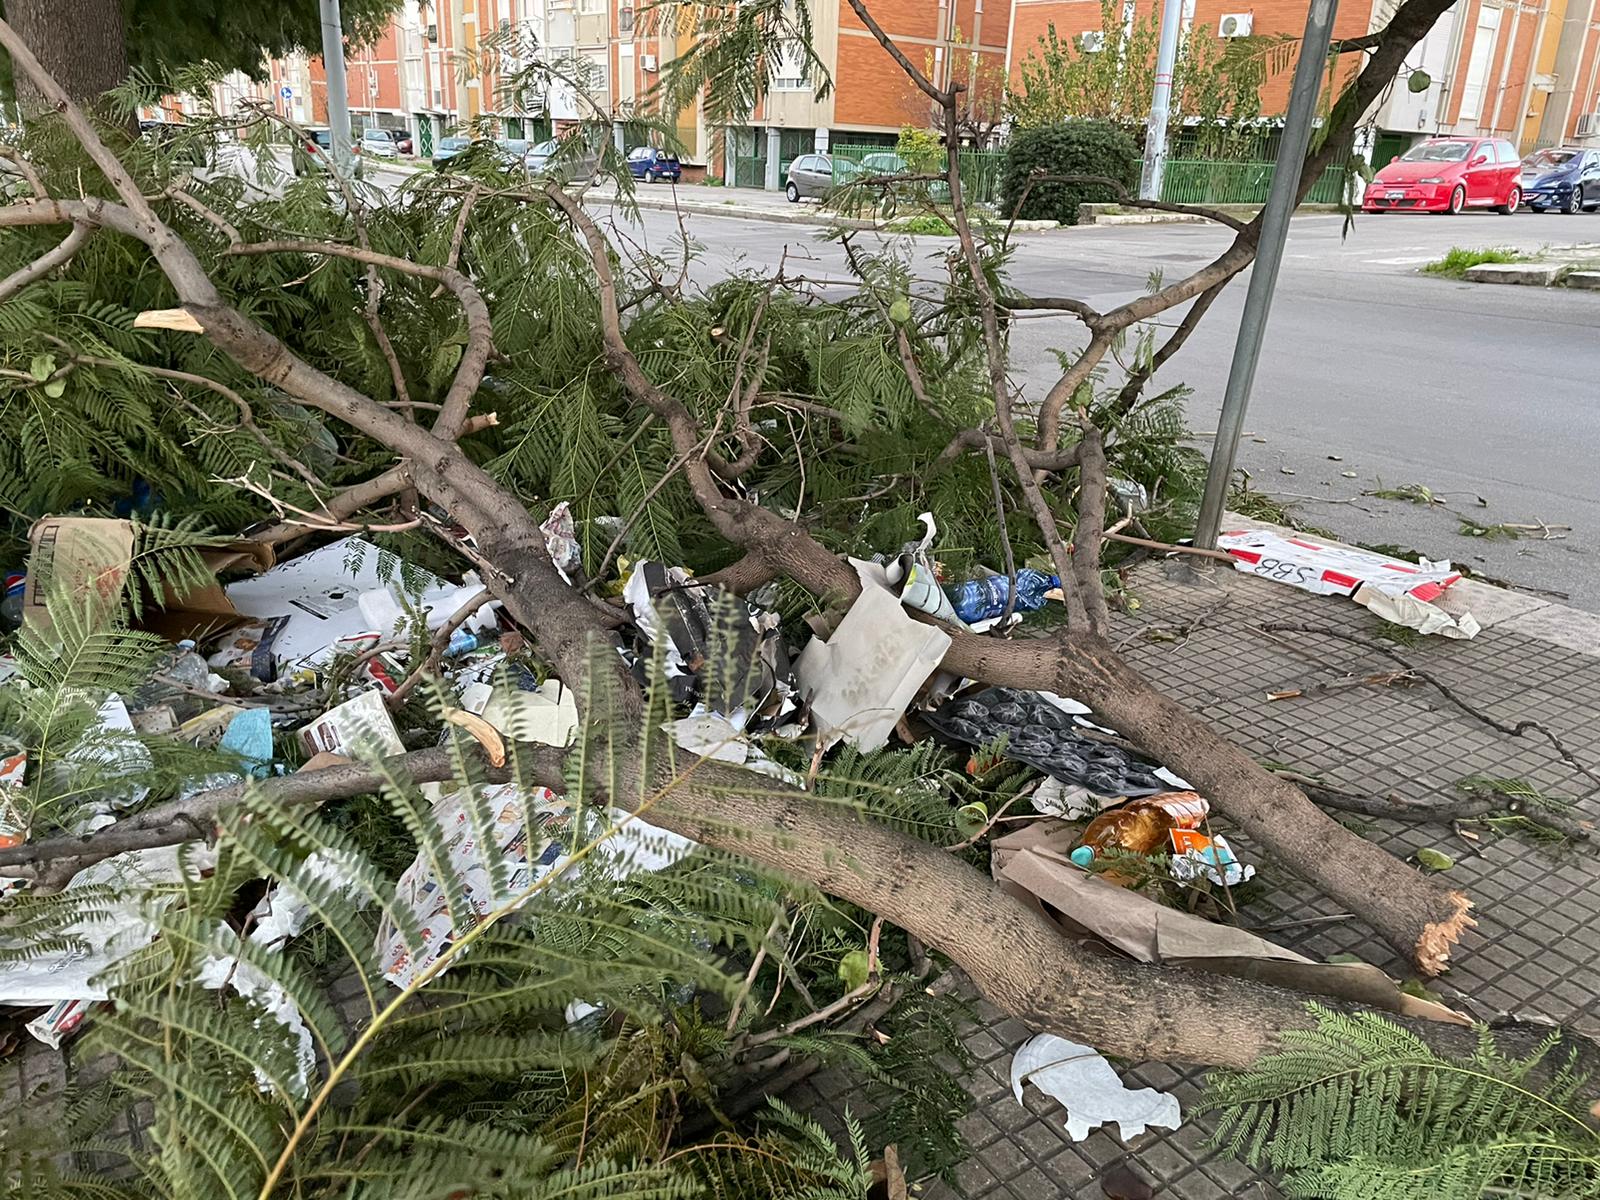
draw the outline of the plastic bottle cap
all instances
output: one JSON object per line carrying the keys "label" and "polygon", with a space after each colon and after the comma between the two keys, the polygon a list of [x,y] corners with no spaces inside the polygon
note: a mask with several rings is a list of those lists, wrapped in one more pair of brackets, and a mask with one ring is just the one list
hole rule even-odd
{"label": "plastic bottle cap", "polygon": [[1087,868],[1094,859],[1094,849],[1089,846],[1079,846],[1071,851],[1069,857],[1073,863],[1083,868]]}

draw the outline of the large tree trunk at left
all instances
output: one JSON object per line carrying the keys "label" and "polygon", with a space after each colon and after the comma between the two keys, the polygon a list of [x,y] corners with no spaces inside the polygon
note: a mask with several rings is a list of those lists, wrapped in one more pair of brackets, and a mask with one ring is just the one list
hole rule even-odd
{"label": "large tree trunk at left", "polygon": [[[98,110],[104,93],[122,83],[129,73],[126,33],[122,0],[4,0],[4,16],[71,98]],[[14,80],[18,99],[27,115],[49,107],[42,96],[20,72]]]}

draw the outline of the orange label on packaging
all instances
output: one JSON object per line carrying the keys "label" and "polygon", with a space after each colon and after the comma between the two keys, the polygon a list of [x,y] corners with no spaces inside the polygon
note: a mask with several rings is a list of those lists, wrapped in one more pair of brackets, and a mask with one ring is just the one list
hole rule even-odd
{"label": "orange label on packaging", "polygon": [[1191,852],[1204,852],[1212,847],[1212,839],[1194,830],[1175,828],[1169,831],[1174,854],[1183,854]]}

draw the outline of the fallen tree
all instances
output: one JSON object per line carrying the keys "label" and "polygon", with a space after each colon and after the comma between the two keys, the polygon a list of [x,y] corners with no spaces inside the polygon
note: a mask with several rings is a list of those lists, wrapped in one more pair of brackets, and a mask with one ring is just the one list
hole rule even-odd
{"label": "fallen tree", "polygon": [[[217,212],[177,184],[151,195],[11,30],[0,23],[0,42],[52,103],[105,181],[111,195],[35,193],[0,208],[0,228],[64,227],[61,247],[40,270],[5,282],[16,291],[99,237],[117,236],[143,247],[177,302],[149,322],[203,340],[256,380],[334,419],[390,456],[360,484],[287,513],[278,537],[385,522],[422,520],[404,507],[412,489],[468,532],[484,582],[563,679],[581,680],[619,620],[616,608],[563,580],[552,564],[536,514],[469,449],[474,410],[494,403],[485,368],[515,346],[498,346],[491,302],[475,283],[461,235],[443,240],[437,265],[372,248],[355,209],[339,233],[243,239],[249,215]],[[1104,313],[1071,299],[1026,301],[1077,316],[1090,336],[1037,406],[1034,444],[1025,444],[1006,370],[1004,313],[1026,302],[997,294],[991,276],[1005,245],[979,236],[964,200],[954,144],[944,182],[961,247],[949,267],[969,306],[949,316],[950,337],[969,336],[980,346],[991,421],[957,433],[958,455],[978,447],[1000,453],[1064,585],[1069,623],[1056,637],[1012,642],[954,630],[945,668],[979,681],[1076,695],[1126,737],[1189,779],[1270,854],[1369,924],[1422,974],[1438,974],[1469,920],[1469,901],[1348,831],[1136,673],[1108,643],[1101,563],[1106,504],[1106,437],[1080,392],[1120,339],[1141,322],[1191,301],[1189,315],[1123,386],[1113,416],[1134,410],[1155,367],[1178,349],[1219,289],[1251,262],[1260,226],[1224,220],[1237,234],[1223,254],[1193,274]],[[720,767],[694,776],[701,786],[665,786],[682,771],[641,726],[618,748],[619,770],[667,793],[652,819],[848,898],[951,955],[996,1003],[1030,1021],[1126,1055],[1241,1066],[1280,1046],[1283,1034],[1312,1024],[1300,995],[1163,968],[1125,966],[1083,954],[976,870],[926,845],[809,797]],[[562,217],[586,254],[607,368],[641,421],[668,431],[674,464],[714,536],[743,555],[711,578],[740,591],[782,578],[833,604],[847,603],[860,588],[853,571],[804,523],[744,497],[739,481],[770,451],[753,413],[773,399],[762,391],[760,316],[750,321],[727,400],[711,411],[650,371],[623,315],[641,299],[619,296],[615,249],[578,200],[555,185],[499,191]],[[461,353],[438,388],[431,428],[416,422],[416,400],[381,400],[307,360],[217,284],[232,259],[276,256],[310,272],[327,263],[351,263],[365,275],[447,292],[461,310]],[[1369,48],[1366,64],[1336,104],[1322,143],[1307,162],[1302,188],[1309,188],[1445,5],[1441,0],[1406,0]],[[913,394],[923,399],[941,363],[937,343],[900,325],[892,340]],[[960,89],[933,86],[878,27],[862,0],[850,0],[860,18],[956,128]],[[186,840],[224,820],[221,808],[161,827],[169,840]],[[617,666],[608,685],[626,711],[642,712],[639,686]],[[1447,1025],[1418,1031],[1444,1050],[1460,1049],[1463,1033]],[[468,231],[478,184],[460,185],[458,228]],[[673,285],[654,276],[641,295],[675,304]],[[1079,497],[1069,536],[1061,527],[1062,498],[1074,489]],[[0,852],[0,864],[26,862],[37,848]],[[86,860],[85,847],[54,843],[50,852]],[[355,771],[344,783],[352,795],[371,783]]]}

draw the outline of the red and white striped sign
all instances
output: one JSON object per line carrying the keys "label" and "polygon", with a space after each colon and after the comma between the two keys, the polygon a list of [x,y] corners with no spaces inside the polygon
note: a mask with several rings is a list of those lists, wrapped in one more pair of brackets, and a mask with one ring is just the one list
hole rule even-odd
{"label": "red and white striped sign", "polygon": [[1420,601],[1431,602],[1462,576],[1446,562],[1410,562],[1351,547],[1324,544],[1301,536],[1287,537],[1270,530],[1231,531],[1218,536],[1217,546],[1235,558],[1237,569],[1318,594],[1350,596],[1364,583],[1390,596],[1408,595]]}

